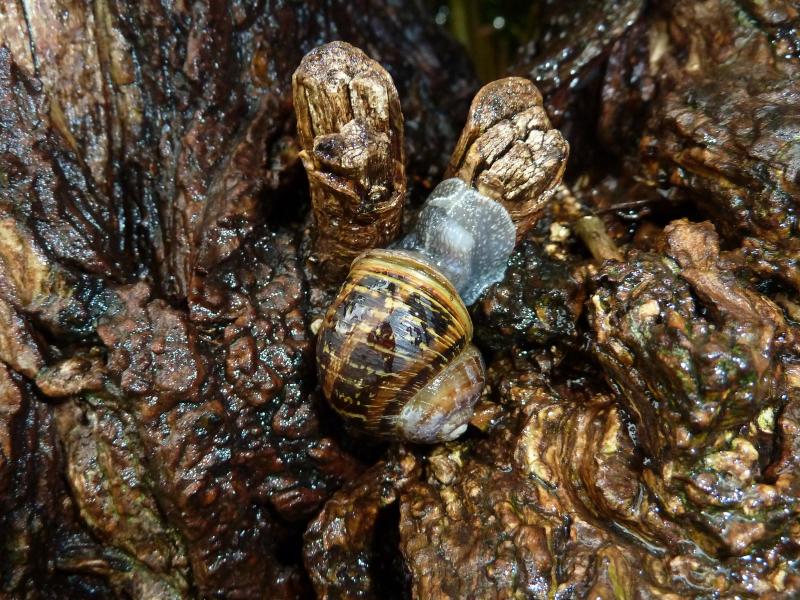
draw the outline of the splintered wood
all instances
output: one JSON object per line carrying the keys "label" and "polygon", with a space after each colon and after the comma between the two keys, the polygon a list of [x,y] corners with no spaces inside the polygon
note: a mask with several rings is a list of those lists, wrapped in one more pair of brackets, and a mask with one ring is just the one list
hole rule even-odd
{"label": "splintered wood", "polygon": [[500,202],[508,211],[517,228],[517,242],[521,239],[534,223],[542,209],[554,195],[563,175],[569,151],[568,145],[558,130],[553,129],[543,106],[542,96],[532,82],[524,78],[510,77],[487,84],[481,89],[472,102],[466,124],[451,158],[446,177],[459,177],[484,195]]}
{"label": "splintered wood", "polygon": [[317,274],[325,280],[336,282],[344,277],[353,259],[364,250],[386,245],[396,238],[400,229],[405,191],[403,124],[398,94],[388,73],[360,50],[344,42],[335,42],[317,48],[306,55],[293,76],[293,93],[299,138],[303,149],[301,155],[310,183],[314,223],[312,260]]}

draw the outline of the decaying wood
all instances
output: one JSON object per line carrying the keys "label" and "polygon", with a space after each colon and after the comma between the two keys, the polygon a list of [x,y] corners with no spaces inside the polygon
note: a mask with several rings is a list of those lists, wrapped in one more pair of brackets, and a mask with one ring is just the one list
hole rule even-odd
{"label": "decaying wood", "polygon": [[601,261],[611,259],[619,261],[623,261],[624,257],[606,230],[604,225],[601,219],[595,216],[586,216],[581,218],[573,225],[573,229],[590,251],[595,260]]}
{"label": "decaying wood", "polygon": [[298,133],[303,150],[301,155],[310,183],[314,222],[314,260],[318,275],[330,281],[336,281],[345,275],[353,258],[366,249],[387,245],[399,234],[405,190],[403,124],[398,95],[390,76],[381,66],[358,49],[344,42],[335,42],[317,48],[305,56],[293,77],[293,91]]}
{"label": "decaying wood", "polygon": [[472,102],[466,124],[451,158],[447,176],[460,178],[488,197],[495,199],[505,206],[517,227],[517,241],[521,239],[535,221],[541,210],[554,195],[563,175],[570,148],[559,131],[553,128],[543,106],[542,96],[532,82],[524,78],[510,77],[487,84],[479,91]]}
{"label": "decaying wood", "polygon": [[29,377],[35,377],[44,362],[40,347],[27,321],[17,311],[12,305],[0,296],[0,361],[5,363],[15,370]]}

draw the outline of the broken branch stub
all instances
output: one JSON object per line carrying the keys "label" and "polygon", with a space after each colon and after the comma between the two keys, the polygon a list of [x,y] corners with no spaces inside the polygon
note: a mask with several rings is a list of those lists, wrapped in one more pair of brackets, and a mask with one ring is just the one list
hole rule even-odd
{"label": "broken branch stub", "polygon": [[403,124],[399,98],[391,77],[380,65],[358,49],[344,42],[334,42],[314,49],[304,57],[293,76],[293,93],[299,139],[303,150],[300,155],[309,178],[314,222],[313,243],[313,260],[317,274],[330,282],[340,281],[346,274],[353,259],[365,250],[389,244],[399,234],[405,190]]}
{"label": "broken branch stub", "polygon": [[446,176],[460,178],[484,195],[501,203],[507,210],[516,226],[518,242],[535,222],[542,209],[555,194],[564,172],[569,151],[569,145],[558,130],[553,129],[544,108],[541,94],[531,81],[519,77],[509,77],[489,83],[480,90],[472,102],[466,123],[452,156]]}

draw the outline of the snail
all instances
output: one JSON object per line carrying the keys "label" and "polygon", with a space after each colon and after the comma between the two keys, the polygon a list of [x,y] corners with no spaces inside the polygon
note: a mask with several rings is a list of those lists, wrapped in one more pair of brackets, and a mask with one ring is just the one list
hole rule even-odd
{"label": "snail", "polygon": [[454,440],[465,431],[485,382],[485,368],[480,352],[472,343],[472,324],[466,306],[474,301],[486,287],[501,279],[515,242],[516,228],[504,206],[479,194],[459,179],[448,179],[437,186],[422,209],[415,230],[393,247],[366,251],[354,260],[345,281],[327,312],[318,334],[317,359],[321,389],[331,405],[352,427],[374,436],[426,443]]}
{"label": "snail", "polygon": [[465,431],[485,382],[483,358],[472,342],[472,323],[466,308],[491,284],[502,279],[509,255],[556,193],[568,154],[568,144],[548,120],[541,95],[532,81],[513,76],[487,84],[476,95],[447,170],[450,177],[436,187],[422,209],[415,230],[388,249],[373,249],[392,241],[400,230],[405,190],[403,124],[398,95],[390,76],[378,63],[345,42],[333,42],[310,51],[293,75],[293,94],[304,167],[308,175],[313,215],[311,270],[319,282],[345,281],[318,329],[317,360],[321,389],[331,405],[352,428],[379,437],[429,443],[455,439]]}

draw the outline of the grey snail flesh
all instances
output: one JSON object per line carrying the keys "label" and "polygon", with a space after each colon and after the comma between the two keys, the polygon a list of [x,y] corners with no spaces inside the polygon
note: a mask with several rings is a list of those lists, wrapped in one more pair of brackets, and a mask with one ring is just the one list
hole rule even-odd
{"label": "grey snail flesh", "polygon": [[395,247],[417,252],[444,274],[454,286],[466,305],[474,303],[487,287],[503,279],[509,257],[515,245],[516,227],[506,209],[499,203],[484,196],[458,178],[451,178],[440,183],[432,192],[420,213],[415,229]]}
{"label": "grey snail flesh", "polygon": [[463,298],[473,302],[488,285],[502,278],[515,241],[516,229],[504,207],[469,188],[459,180],[448,180],[437,186],[421,212],[416,229],[393,249],[367,251],[355,260],[320,329],[317,346],[317,360],[322,390],[330,405],[354,428],[375,436],[424,443],[448,441],[459,437],[466,429],[485,384],[485,367],[479,350],[472,344],[472,323]]}

